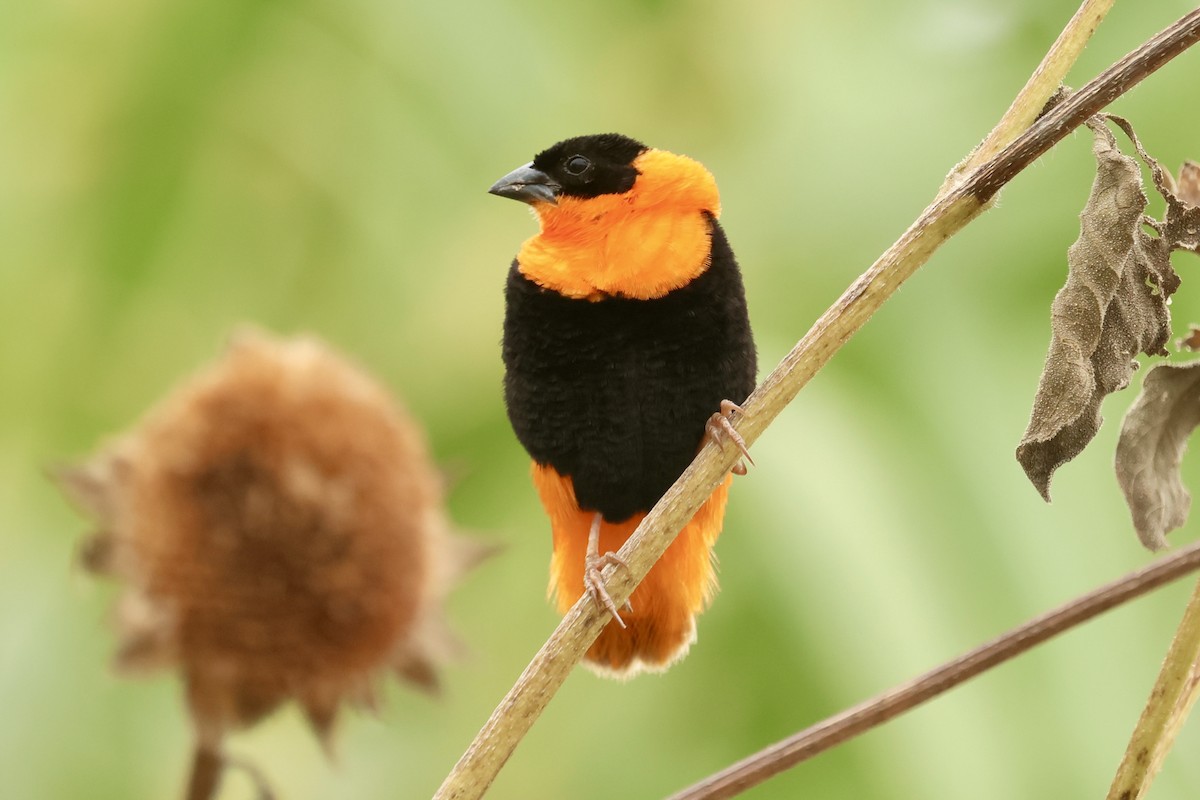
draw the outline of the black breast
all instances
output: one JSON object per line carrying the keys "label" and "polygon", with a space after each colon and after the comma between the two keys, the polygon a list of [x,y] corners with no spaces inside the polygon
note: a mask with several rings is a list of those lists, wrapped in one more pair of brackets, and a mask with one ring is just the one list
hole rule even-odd
{"label": "black breast", "polygon": [[515,262],[508,276],[503,346],[506,406],[516,435],[533,459],[573,479],[577,500],[582,508],[600,511],[608,521],[619,521],[653,506],[695,456],[703,436],[705,422],[725,398],[740,404],[755,387],[756,358],[740,273],[724,233],[714,218],[711,222],[712,254],[710,268],[686,285],[658,299],[642,300],[612,297],[597,301],[571,299],[538,286],[520,273]]}

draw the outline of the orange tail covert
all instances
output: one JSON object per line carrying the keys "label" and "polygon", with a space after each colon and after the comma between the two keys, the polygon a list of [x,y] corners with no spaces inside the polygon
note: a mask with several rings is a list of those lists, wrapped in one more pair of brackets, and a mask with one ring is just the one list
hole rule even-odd
{"label": "orange tail covert", "polygon": [[[695,637],[695,616],[705,609],[717,588],[712,550],[721,530],[731,475],[715,490],[635,590],[630,599],[631,610],[622,610],[626,629],[611,621],[588,651],[585,663],[598,672],[615,677],[631,677],[642,671],[662,671],[684,656]],[[552,467],[533,464],[533,482],[550,519],[554,547],[550,567],[550,592],[555,595],[558,611],[563,614],[583,595],[584,556],[593,513],[579,508],[570,478],[559,475]],[[647,514],[639,513],[621,523],[602,523],[600,550],[617,552]]]}

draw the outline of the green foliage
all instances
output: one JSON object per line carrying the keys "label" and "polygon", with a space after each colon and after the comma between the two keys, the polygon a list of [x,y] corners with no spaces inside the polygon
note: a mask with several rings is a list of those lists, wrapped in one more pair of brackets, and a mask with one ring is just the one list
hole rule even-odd
{"label": "green foliage", "polygon": [[[268,772],[284,800],[429,796],[557,619],[544,596],[550,536],[501,406],[499,342],[504,270],[534,223],[484,192],[495,179],[550,140],[612,129],[703,160],[722,186],[723,223],[742,264],[765,370],[932,198],[944,175],[996,120],[1077,4],[1070,0],[816,4],[554,3],[294,3],[119,0],[115,3],[10,3],[0,6],[0,691],[0,795],[45,798],[172,797],[182,784],[189,735],[173,680],[115,681],[106,669],[114,638],[102,623],[112,590],[77,575],[70,562],[86,527],[43,477],[43,466],[88,452],[213,354],[236,322],[317,332],[370,367],[427,425],[436,456],[462,476],[451,501],[458,522],[508,546],[452,597],[451,615],[473,655],[448,673],[442,701],[390,690],[380,720],[347,719],[337,768],[327,765],[296,713],[284,713],[230,745]],[[723,588],[688,658],[665,675],[618,684],[575,674],[508,765],[488,797],[651,797],[666,794],[766,743],[925,669],[1023,619],[1145,561],[1112,474],[1113,429],[1057,477],[1054,506],[1045,506],[1012,460],[1049,335],[1048,312],[1092,177],[1086,136],[1068,140],[1006,189],[999,207],[948,246],[811,384],[753,450],[758,467],[736,484],[719,552]],[[1107,787],[1188,591],[1181,585],[1107,617],[868,736],[750,792],[750,798],[1095,797]],[[1200,155],[1183,98],[1192,97],[1200,53],[1190,51],[1116,105],[1165,164]],[[1117,4],[1071,77],[1078,85],[1192,5],[1180,0]],[[1154,797],[1193,798],[1200,786],[1200,765],[1169,759]],[[1185,282],[1172,307],[1177,327],[1200,318],[1183,255],[1177,263]],[[1103,411],[1116,420],[1133,397],[1111,396]],[[226,797],[249,797],[249,786],[231,778]],[[1184,730],[1178,752],[1196,747],[1196,733]]]}

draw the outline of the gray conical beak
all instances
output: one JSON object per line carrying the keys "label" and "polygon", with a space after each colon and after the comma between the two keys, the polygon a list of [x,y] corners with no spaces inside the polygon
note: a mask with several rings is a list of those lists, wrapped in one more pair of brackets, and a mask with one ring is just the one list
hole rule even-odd
{"label": "gray conical beak", "polygon": [[517,200],[527,203],[545,202],[553,205],[557,205],[557,195],[562,189],[549,175],[532,167],[532,162],[516,169],[496,182],[488,191],[492,194]]}

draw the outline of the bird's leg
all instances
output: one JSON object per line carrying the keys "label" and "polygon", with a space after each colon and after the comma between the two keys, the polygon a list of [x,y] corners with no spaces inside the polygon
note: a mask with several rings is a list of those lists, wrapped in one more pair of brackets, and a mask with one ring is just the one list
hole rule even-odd
{"label": "bird's leg", "polygon": [[[611,564],[628,569],[627,563],[614,552],[609,551],[601,555],[599,551],[599,536],[602,518],[602,514],[598,511],[593,519],[589,533],[583,581],[585,589],[593,598],[597,605],[607,608],[621,628],[626,627],[613,600],[605,587],[602,575],[603,568]],[[632,611],[632,605],[627,601],[625,606]]]}
{"label": "bird's leg", "polygon": [[[752,465],[754,464],[744,439],[733,427],[732,418],[734,412],[741,414],[745,413],[741,407],[726,398],[721,401],[719,412],[713,414],[706,423],[706,435],[714,441],[719,447],[723,447],[725,438],[731,441],[739,448],[743,457]],[[738,475],[744,475],[748,472],[745,464],[741,460],[732,468],[732,472]]]}

